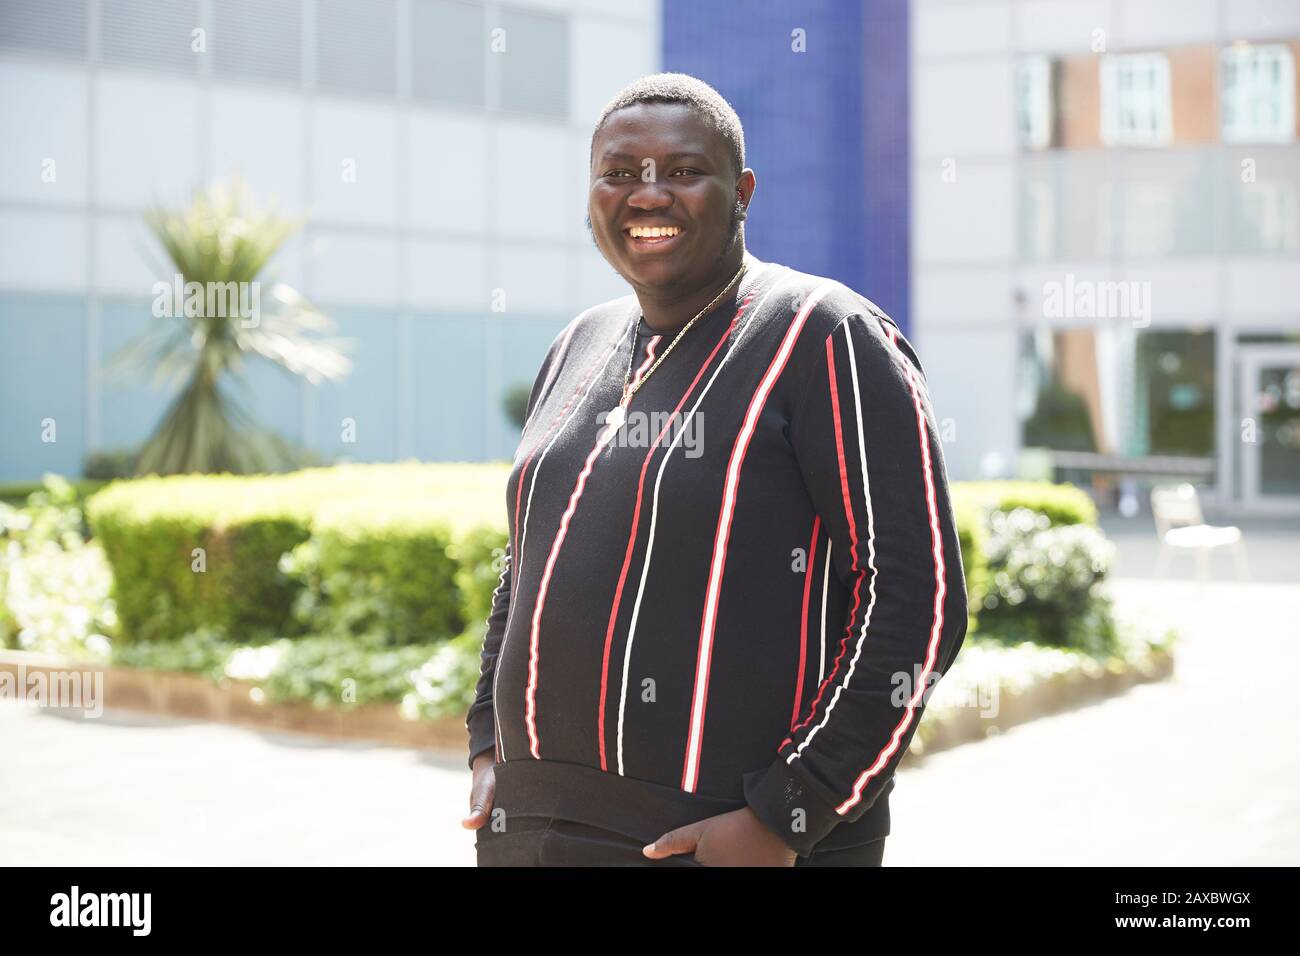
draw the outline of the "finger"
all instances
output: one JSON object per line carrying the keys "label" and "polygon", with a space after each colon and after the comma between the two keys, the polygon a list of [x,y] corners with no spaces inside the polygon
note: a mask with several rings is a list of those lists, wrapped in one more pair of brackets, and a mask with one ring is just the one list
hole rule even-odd
{"label": "finger", "polygon": [[483,773],[471,788],[470,811],[462,818],[462,827],[477,830],[487,823],[494,803],[494,773]]}
{"label": "finger", "polygon": [[464,828],[477,830],[488,822],[491,807],[476,803],[471,806],[470,810],[462,819],[462,825]]}
{"label": "finger", "polygon": [[700,834],[703,828],[702,823],[694,823],[686,826],[667,832],[652,843],[643,848],[644,855],[653,859],[660,859],[679,854],[693,852],[698,844]]}

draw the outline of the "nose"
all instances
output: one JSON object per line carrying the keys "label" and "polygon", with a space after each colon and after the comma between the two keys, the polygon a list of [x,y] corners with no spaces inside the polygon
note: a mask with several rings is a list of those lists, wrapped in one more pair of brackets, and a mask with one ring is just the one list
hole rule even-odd
{"label": "nose", "polygon": [[664,186],[656,181],[647,182],[643,180],[631,192],[628,197],[628,204],[634,208],[645,210],[657,210],[667,208],[673,204],[673,198],[670,191]]}

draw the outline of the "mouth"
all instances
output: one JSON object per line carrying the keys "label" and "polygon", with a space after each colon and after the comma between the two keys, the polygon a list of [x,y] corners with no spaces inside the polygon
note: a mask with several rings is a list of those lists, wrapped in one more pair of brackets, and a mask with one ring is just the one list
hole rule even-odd
{"label": "mouth", "polygon": [[623,229],[630,247],[639,252],[657,252],[669,250],[679,242],[686,231],[677,226],[631,226]]}

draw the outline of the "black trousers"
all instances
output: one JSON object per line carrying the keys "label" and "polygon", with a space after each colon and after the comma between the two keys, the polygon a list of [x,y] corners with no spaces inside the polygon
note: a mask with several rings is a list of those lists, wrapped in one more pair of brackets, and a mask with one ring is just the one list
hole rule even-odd
{"label": "black trousers", "polygon": [[[643,843],[617,832],[574,822],[549,817],[511,817],[508,832],[493,832],[488,825],[476,832],[477,866],[705,866],[689,854],[678,855],[659,860],[647,859],[642,852]],[[885,838],[859,846],[815,852],[808,857],[798,857],[794,866],[882,866]]]}

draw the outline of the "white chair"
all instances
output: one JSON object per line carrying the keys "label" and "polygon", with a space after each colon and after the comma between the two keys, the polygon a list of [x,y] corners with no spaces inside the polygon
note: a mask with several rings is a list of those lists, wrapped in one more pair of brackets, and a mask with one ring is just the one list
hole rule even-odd
{"label": "white chair", "polygon": [[1161,546],[1156,561],[1157,577],[1167,576],[1169,558],[1177,551],[1193,553],[1197,562],[1198,578],[1203,582],[1210,581],[1210,556],[1215,549],[1226,548],[1232,551],[1239,580],[1247,580],[1248,572],[1244,544],[1240,529],[1234,526],[1213,526],[1205,523],[1196,490],[1192,485],[1184,483],[1176,486],[1154,487],[1151,493],[1152,511]]}

